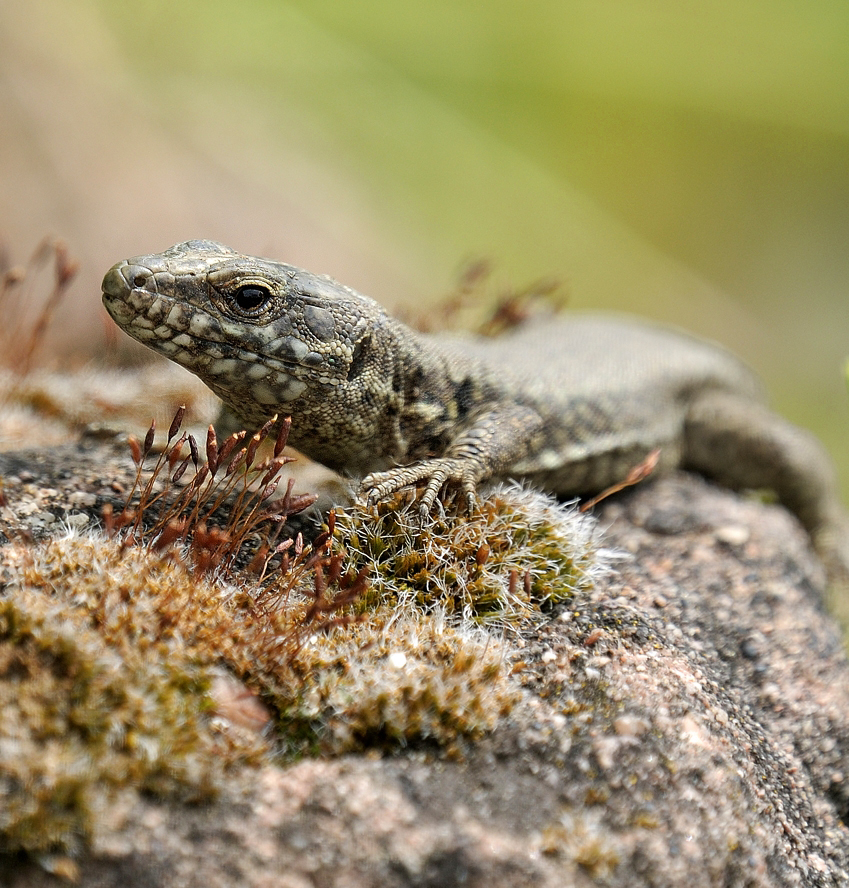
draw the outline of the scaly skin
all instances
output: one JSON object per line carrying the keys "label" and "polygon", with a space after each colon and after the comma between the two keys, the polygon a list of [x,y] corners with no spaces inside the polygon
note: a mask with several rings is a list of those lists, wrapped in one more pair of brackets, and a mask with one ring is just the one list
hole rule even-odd
{"label": "scaly skin", "polygon": [[388,315],[377,303],[334,281],[285,264],[244,255],[211,241],[188,241],[166,251],[117,263],[103,278],[103,301],[111,316],[128,334],[197,374],[247,427],[257,427],[274,414],[293,416],[291,444],[336,471],[362,477],[362,492],[373,502],[418,481],[426,482],[421,508],[428,511],[446,485],[460,485],[472,504],[479,481],[491,477],[518,477],[561,496],[597,492],[621,480],[655,448],[662,449],[658,470],[690,468],[733,488],[770,488],[799,517],[840,585],[849,577],[849,533],[830,462],[815,438],[765,409],[757,380],[736,358],[713,344],[631,319],[578,316],[532,323],[500,338],[428,336],[416,333]]}

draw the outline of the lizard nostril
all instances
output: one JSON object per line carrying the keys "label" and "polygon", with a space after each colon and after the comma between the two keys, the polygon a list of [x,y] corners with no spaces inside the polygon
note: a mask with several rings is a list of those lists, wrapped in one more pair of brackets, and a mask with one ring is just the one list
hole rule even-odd
{"label": "lizard nostril", "polygon": [[148,289],[155,288],[155,276],[152,269],[142,264],[132,264],[126,263],[119,267],[119,273],[123,276],[125,283],[125,287],[137,289]]}

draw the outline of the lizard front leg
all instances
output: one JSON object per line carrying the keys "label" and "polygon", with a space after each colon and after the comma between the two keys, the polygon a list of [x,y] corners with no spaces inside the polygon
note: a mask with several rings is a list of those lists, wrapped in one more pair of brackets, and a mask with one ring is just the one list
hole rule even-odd
{"label": "lizard front leg", "polygon": [[487,478],[506,473],[513,464],[531,451],[543,425],[543,418],[532,408],[517,404],[494,408],[482,413],[454,439],[441,457],[428,458],[416,463],[368,475],[362,482],[361,492],[369,504],[373,504],[405,487],[427,479],[427,484],[420,500],[420,510],[424,515],[430,511],[441,491],[449,485],[459,485],[465,494],[469,511],[475,507],[477,484]]}

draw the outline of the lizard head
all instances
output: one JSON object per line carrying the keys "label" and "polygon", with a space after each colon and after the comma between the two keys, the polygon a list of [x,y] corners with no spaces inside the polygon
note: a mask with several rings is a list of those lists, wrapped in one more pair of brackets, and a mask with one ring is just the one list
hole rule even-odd
{"label": "lizard head", "polygon": [[158,254],[132,258],[116,264],[106,274],[102,283],[104,305],[113,319],[129,335],[198,375],[239,415],[258,418],[262,412],[295,411],[318,398],[338,400],[341,408],[351,396],[361,397],[375,386],[386,386],[389,371],[380,355],[387,350],[380,341],[387,317],[378,304],[327,277],[318,276],[286,264],[244,255],[212,241],[187,241]]}

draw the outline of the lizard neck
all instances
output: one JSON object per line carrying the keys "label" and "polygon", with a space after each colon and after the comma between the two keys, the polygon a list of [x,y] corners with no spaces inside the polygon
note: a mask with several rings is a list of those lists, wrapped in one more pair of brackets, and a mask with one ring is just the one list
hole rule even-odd
{"label": "lizard neck", "polygon": [[480,408],[495,396],[495,388],[489,374],[479,361],[462,354],[462,350],[448,349],[436,338],[413,331],[397,322],[392,331],[393,351],[393,390],[397,405],[397,419],[393,433],[397,451],[394,457],[401,461],[416,460],[443,453],[458,431]]}

